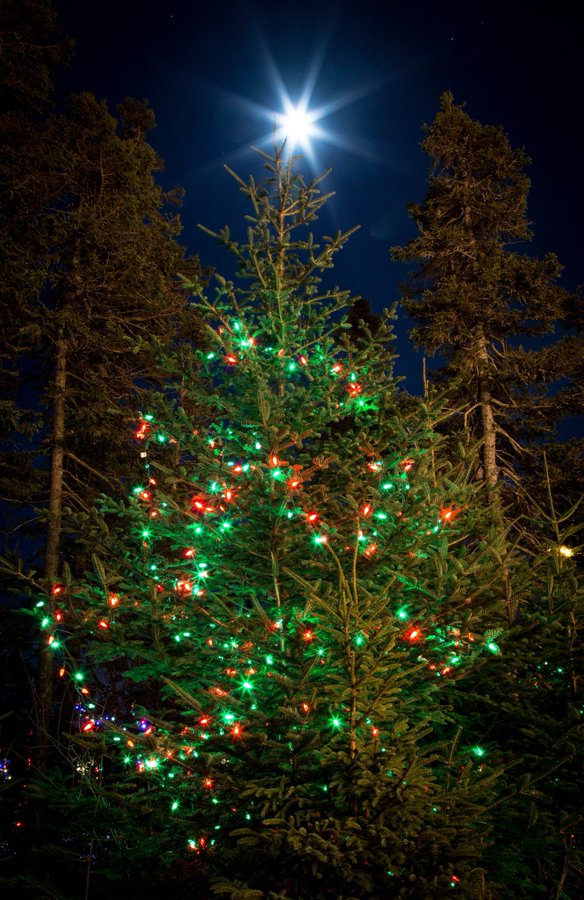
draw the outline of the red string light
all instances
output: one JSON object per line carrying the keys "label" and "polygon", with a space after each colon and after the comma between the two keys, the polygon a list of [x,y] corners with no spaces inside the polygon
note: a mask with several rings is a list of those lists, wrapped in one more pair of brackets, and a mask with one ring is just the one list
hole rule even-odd
{"label": "red string light", "polygon": [[142,421],[134,433],[135,440],[144,440],[147,434],[150,427],[148,422]]}
{"label": "red string light", "polygon": [[440,517],[443,523],[447,523],[452,522],[457,515],[462,511],[456,504],[451,504],[440,508]]}

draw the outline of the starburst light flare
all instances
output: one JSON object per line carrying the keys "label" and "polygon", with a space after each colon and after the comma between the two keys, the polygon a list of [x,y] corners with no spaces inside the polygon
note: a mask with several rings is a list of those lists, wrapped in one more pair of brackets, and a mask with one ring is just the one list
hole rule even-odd
{"label": "starburst light flare", "polygon": [[310,149],[310,139],[316,137],[324,137],[323,130],[317,126],[318,113],[309,110],[305,102],[301,102],[295,106],[287,97],[284,102],[284,111],[276,115],[276,122],[279,127],[275,137],[277,142],[285,142],[290,153],[299,147],[307,154]]}

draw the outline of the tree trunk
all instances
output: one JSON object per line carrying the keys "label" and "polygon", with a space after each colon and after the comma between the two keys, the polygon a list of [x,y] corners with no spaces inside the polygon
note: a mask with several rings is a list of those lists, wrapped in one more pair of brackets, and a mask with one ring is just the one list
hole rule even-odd
{"label": "tree trunk", "polygon": [[54,635],[55,597],[53,590],[59,571],[59,554],[62,524],[64,442],[65,434],[65,396],[67,365],[67,342],[59,335],[55,345],[56,352],[53,409],[53,422],[51,444],[51,461],[49,487],[48,519],[44,574],[46,589],[46,615],[51,621],[44,633],[40,648],[36,701],[36,769],[41,772],[46,768],[50,739],[50,723],[53,698],[54,668],[53,652],[51,645]]}
{"label": "tree trunk", "polygon": [[477,342],[478,374],[478,400],[481,414],[482,436],[482,456],[484,479],[487,489],[487,496],[490,503],[497,503],[497,497],[496,488],[499,476],[497,460],[496,429],[490,386],[490,381],[488,368],[489,360],[485,337],[481,334]]}

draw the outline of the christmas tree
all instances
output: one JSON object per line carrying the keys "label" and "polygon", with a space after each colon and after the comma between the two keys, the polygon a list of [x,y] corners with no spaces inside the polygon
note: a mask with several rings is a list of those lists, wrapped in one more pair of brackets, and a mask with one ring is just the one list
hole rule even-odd
{"label": "christmas tree", "polygon": [[[64,599],[57,612],[61,634],[53,642],[61,675],[77,684],[76,804],[85,814],[92,802],[105,811],[103,833],[92,841],[87,866],[103,874],[118,854],[132,867],[135,884],[159,891],[163,873],[180,873],[200,896],[263,897],[441,897],[457,889],[464,896],[489,896],[482,864],[498,772],[480,742],[480,723],[467,727],[460,713],[466,674],[482,669],[487,684],[490,664],[501,656],[515,571],[502,527],[490,517],[464,452],[435,434],[439,411],[398,391],[392,372],[390,312],[372,335],[364,322],[352,341],[347,292],[327,286],[328,270],[351,232],[315,240],[310,231],[326,198],[317,179],[305,181],[283,147],[274,149],[261,184],[234,177],[251,205],[244,241],[235,240],[226,228],[217,236],[237,261],[235,282],[217,276],[214,296],[192,282],[193,302],[207,329],[208,343],[198,356],[198,376],[142,417],[135,430],[136,447],[144,461],[144,479],[125,504],[106,499],[96,536],[94,573],[53,588]],[[66,651],[68,632],[80,636],[84,658],[73,661]]]}

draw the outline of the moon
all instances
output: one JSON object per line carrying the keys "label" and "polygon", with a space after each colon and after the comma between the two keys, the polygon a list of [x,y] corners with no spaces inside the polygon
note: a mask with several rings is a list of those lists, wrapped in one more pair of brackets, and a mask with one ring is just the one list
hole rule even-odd
{"label": "moon", "polygon": [[277,123],[279,127],[277,136],[279,140],[285,141],[288,151],[292,151],[299,146],[307,152],[310,147],[310,139],[318,134],[319,130],[316,126],[318,114],[309,110],[305,104],[294,105],[288,100],[282,113],[277,114]]}

